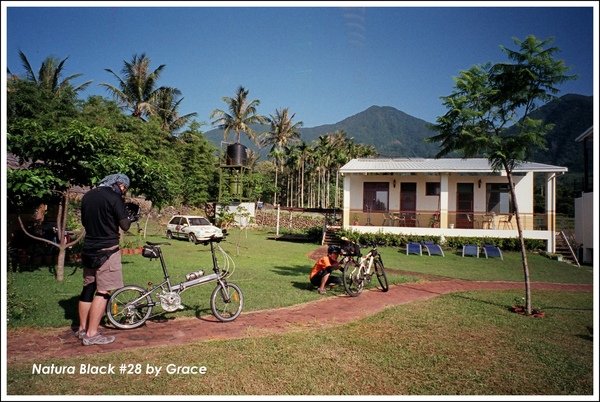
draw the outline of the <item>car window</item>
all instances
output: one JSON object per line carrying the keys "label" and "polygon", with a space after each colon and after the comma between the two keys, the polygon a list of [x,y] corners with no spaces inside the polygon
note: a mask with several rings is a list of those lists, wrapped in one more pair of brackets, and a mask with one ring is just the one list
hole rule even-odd
{"label": "car window", "polygon": [[170,224],[174,225],[178,225],[180,221],[181,218],[179,217],[173,217],[169,223]]}
{"label": "car window", "polygon": [[181,220],[180,224],[183,225],[189,225],[188,223],[188,219],[186,217],[182,217]]}
{"label": "car window", "polygon": [[206,218],[200,217],[196,217],[192,218],[189,218],[190,222],[192,226],[209,225],[211,225],[210,220],[209,222]]}

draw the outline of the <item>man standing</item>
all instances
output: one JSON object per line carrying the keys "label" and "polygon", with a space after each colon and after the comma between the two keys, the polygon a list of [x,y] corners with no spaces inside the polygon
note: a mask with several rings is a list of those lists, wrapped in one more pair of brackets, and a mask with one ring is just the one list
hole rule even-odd
{"label": "man standing", "polygon": [[118,173],[104,177],[97,187],[87,192],[82,199],[81,210],[81,219],[86,233],[82,252],[83,274],[83,289],[80,295],[78,309],[80,324],[76,334],[82,341],[83,345],[106,344],[113,342],[116,337],[103,335],[97,330],[105,311],[107,302],[111,292],[123,286],[121,255],[119,248],[120,229],[127,231],[136,217],[130,217],[125,206],[124,197],[130,185],[130,180],[126,175]]}

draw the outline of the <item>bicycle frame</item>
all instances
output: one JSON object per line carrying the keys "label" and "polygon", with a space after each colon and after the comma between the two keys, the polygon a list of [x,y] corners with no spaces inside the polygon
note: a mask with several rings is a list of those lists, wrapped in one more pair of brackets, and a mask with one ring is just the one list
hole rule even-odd
{"label": "bicycle frame", "polygon": [[230,257],[219,245],[219,249],[223,254],[225,261],[225,270],[219,267],[215,252],[214,242],[221,242],[212,238],[203,244],[210,243],[213,266],[213,273],[176,284],[172,283],[160,245],[169,243],[147,243],[155,254],[151,258],[158,258],[162,266],[164,281],[154,286],[149,281],[147,290],[136,285],[125,286],[114,292],[109,301],[106,312],[110,322],[118,328],[127,329],[135,328],[143,324],[152,314],[153,306],[160,305],[165,312],[172,312],[183,307],[180,294],[190,288],[215,281],[217,284],[211,295],[210,306],[214,316],[222,321],[232,321],[239,315],[243,307],[243,296],[240,288],[233,283],[229,283],[225,280],[233,271],[229,271],[229,264],[234,262]]}
{"label": "bicycle frame", "polygon": [[165,283],[168,292],[174,292],[181,293],[187,289],[195,286],[201,284],[214,281],[217,281],[221,284],[223,284],[223,279],[227,275],[221,275],[220,269],[215,255],[213,241],[210,242],[214,273],[207,275],[203,275],[202,277],[172,285],[170,278],[160,245],[161,244],[154,244],[155,248],[158,252],[161,265],[164,277],[164,281],[147,292],[151,293],[160,288],[164,289]]}
{"label": "bicycle frame", "polygon": [[344,263],[343,276],[343,283],[347,294],[354,297],[359,295],[362,291],[365,285],[371,282],[373,274],[376,274],[378,280],[381,286],[382,291],[387,292],[389,288],[387,277],[384,270],[383,261],[376,244],[372,244],[371,249],[366,255],[362,256],[358,250],[358,255],[345,255],[342,261]]}

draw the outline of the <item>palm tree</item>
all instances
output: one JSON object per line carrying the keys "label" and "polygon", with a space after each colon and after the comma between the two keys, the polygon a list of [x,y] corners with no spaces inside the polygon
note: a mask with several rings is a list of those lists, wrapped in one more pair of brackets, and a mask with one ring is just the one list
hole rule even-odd
{"label": "palm tree", "polygon": [[300,175],[301,180],[300,187],[301,191],[300,198],[300,207],[304,208],[305,204],[304,194],[304,190],[305,182],[304,184],[306,162],[309,156],[310,148],[303,140],[298,146],[298,148],[300,155],[301,170]]}
{"label": "palm tree", "polygon": [[178,89],[169,87],[161,87],[157,93],[155,101],[156,114],[157,114],[161,121],[161,126],[163,129],[172,133],[187,125],[193,117],[197,116],[196,112],[186,114],[182,116],[178,114],[178,108],[183,98],[177,99],[181,94],[181,93]]}
{"label": "palm tree", "polygon": [[26,79],[34,83],[41,88],[49,91],[55,95],[59,95],[64,89],[71,88],[75,93],[84,89],[93,81],[88,81],[82,84],[75,86],[70,82],[83,74],[80,73],[71,75],[61,80],[61,76],[63,72],[64,65],[68,58],[67,57],[61,61],[54,57],[50,56],[44,60],[37,74],[34,71],[25,54],[19,49],[19,56],[26,73]]}
{"label": "palm tree", "polygon": [[104,83],[99,85],[106,87],[119,102],[132,111],[132,115],[141,119],[156,114],[156,99],[164,88],[156,88],[156,84],[165,65],[163,64],[151,72],[150,69],[150,59],[143,53],[138,58],[138,54],[134,55],[130,62],[124,61],[124,66],[121,72],[124,77],[120,77],[110,69],[104,69],[115,76],[119,82],[118,88],[110,84]]}
{"label": "palm tree", "polygon": [[210,115],[210,119],[217,118],[211,123],[224,131],[224,139],[226,142],[228,134],[232,129],[237,135],[236,143],[240,142],[240,133],[244,131],[251,140],[255,141],[256,134],[249,125],[254,124],[264,124],[268,122],[267,118],[257,113],[257,108],[260,104],[259,100],[248,101],[247,97],[250,92],[241,86],[237,90],[234,98],[228,97],[221,98],[228,106],[229,113],[219,109],[214,109]]}
{"label": "palm tree", "polygon": [[[270,128],[269,132],[265,133],[260,142],[264,146],[271,145],[270,151],[271,155],[275,155],[276,166],[280,168],[275,170],[282,170],[282,163],[285,147],[299,141],[300,137],[300,127],[304,124],[300,121],[293,124],[293,120],[296,114],[289,115],[288,107],[281,110],[276,110],[275,115],[271,115],[268,120],[270,124]],[[277,173],[275,185],[277,192]]]}

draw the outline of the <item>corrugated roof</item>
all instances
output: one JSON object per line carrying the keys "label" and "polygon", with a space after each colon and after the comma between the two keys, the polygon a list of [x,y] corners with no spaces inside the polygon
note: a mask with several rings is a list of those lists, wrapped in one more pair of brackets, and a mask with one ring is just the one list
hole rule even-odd
{"label": "corrugated roof", "polygon": [[[468,159],[456,158],[429,159],[425,158],[394,158],[378,159],[364,158],[362,159],[354,159],[350,161],[341,168],[340,172],[345,174],[352,173],[446,173],[450,172],[463,173],[492,173],[493,171],[487,159],[483,158],[472,158]],[[533,162],[524,162],[515,168],[513,172],[523,172],[560,173],[569,171],[566,167],[556,166]]]}

